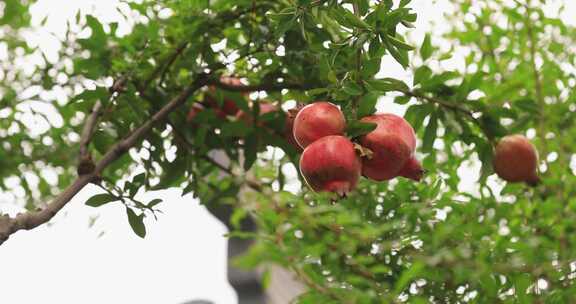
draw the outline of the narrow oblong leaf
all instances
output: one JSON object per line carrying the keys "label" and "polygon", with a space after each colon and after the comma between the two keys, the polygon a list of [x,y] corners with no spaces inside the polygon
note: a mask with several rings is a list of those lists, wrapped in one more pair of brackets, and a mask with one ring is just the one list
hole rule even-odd
{"label": "narrow oblong leaf", "polygon": [[432,55],[432,51],[431,38],[429,34],[427,34],[424,39],[423,43],[420,49],[420,54],[422,58],[423,61],[426,61]]}
{"label": "narrow oblong leaf", "polygon": [[98,207],[111,202],[119,200],[116,197],[110,194],[106,193],[102,194],[98,194],[91,197],[91,198],[87,200],[85,204],[92,207]]}
{"label": "narrow oblong leaf", "polygon": [[426,153],[428,153],[432,151],[434,141],[435,141],[437,133],[438,123],[438,116],[436,112],[430,116],[430,119],[427,126],[426,127],[423,140],[422,151]]}
{"label": "narrow oblong leaf", "polygon": [[414,50],[414,47],[397,38],[390,35],[387,36],[389,42],[395,46],[400,49],[409,50]]}
{"label": "narrow oblong leaf", "polygon": [[360,136],[368,133],[375,129],[378,126],[374,123],[370,123],[358,121],[352,121],[348,123],[346,130],[347,135],[352,138]]}

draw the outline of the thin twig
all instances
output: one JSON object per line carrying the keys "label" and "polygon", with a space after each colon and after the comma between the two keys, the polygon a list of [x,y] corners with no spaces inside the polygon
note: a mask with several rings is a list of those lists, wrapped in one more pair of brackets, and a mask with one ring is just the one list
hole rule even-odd
{"label": "thin twig", "polygon": [[428,96],[411,91],[399,91],[406,96],[412,97],[439,105],[440,106],[463,114],[468,117],[469,120],[475,124],[481,129],[485,136],[492,145],[496,145],[494,139],[489,130],[487,130],[485,126],[474,116],[474,112],[458,105],[446,101],[438,98]]}
{"label": "thin twig", "polygon": [[172,54],[164,65],[162,70],[159,82],[160,86],[163,84],[166,76],[171,67],[179,56],[182,54],[189,44],[189,42],[187,41],[183,41],[178,47],[173,54]]}
{"label": "thin twig", "polygon": [[529,45],[530,57],[535,85],[535,95],[539,108],[539,113],[538,128],[537,132],[542,146],[541,155],[545,156],[547,152],[547,141],[545,137],[546,122],[545,115],[545,111],[546,105],[544,99],[542,87],[542,80],[536,62],[536,47],[537,41],[531,19],[532,9],[530,0],[525,7],[527,9],[525,22],[529,41]]}

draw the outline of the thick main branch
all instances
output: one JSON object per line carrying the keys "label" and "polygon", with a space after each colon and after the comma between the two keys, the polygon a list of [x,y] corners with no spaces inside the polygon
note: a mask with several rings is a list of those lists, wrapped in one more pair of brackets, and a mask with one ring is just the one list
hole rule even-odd
{"label": "thick main branch", "polygon": [[47,222],[55,215],[80,191],[106,168],[139,142],[155,125],[164,119],[179,106],[185,102],[195,91],[206,84],[208,78],[206,74],[201,74],[187,87],[179,94],[157,112],[147,121],[142,125],[133,131],[126,137],[111,148],[108,151],[96,165],[93,172],[80,176],[66,189],[44,208],[38,211],[31,211],[19,214],[13,218],[6,216],[0,216],[0,244],[7,240],[12,234],[20,230],[29,230],[39,226]]}

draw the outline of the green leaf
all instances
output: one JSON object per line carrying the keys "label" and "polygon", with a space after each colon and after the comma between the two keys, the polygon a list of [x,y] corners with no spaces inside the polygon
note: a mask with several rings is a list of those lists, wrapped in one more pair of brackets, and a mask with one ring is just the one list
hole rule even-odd
{"label": "green leaf", "polygon": [[106,193],[102,194],[98,194],[93,196],[89,199],[87,200],[85,204],[92,207],[98,207],[111,202],[117,201],[118,199],[114,196],[110,194]]}
{"label": "green leaf", "polygon": [[97,18],[91,15],[86,15],[86,25],[90,28],[92,33],[90,37],[86,39],[79,39],[79,43],[88,49],[91,49],[91,51],[100,50],[105,50],[107,47],[107,36],[104,30],[102,25]]}
{"label": "green leaf", "polygon": [[367,79],[371,78],[376,74],[379,72],[381,65],[381,57],[378,57],[365,61],[362,67],[362,78]]}
{"label": "green leaf", "polygon": [[352,138],[360,136],[368,133],[374,130],[377,126],[377,124],[358,121],[351,121],[347,123],[346,133],[347,135]]}
{"label": "green leaf", "polygon": [[435,140],[437,135],[438,121],[438,115],[435,111],[430,117],[430,119],[426,128],[423,139],[422,151],[426,153],[427,153],[431,152],[433,148],[433,144]]}
{"label": "green leaf", "polygon": [[399,6],[400,7],[404,7],[408,5],[412,0],[401,0]]}
{"label": "green leaf", "polygon": [[222,125],[221,131],[221,135],[224,137],[244,137],[251,133],[253,130],[253,128],[245,123],[240,121],[235,121],[233,122],[226,122],[226,123]]}
{"label": "green leaf", "polygon": [[249,170],[257,159],[257,153],[259,145],[259,143],[258,134],[254,133],[253,133],[246,137],[244,145],[244,155],[245,153],[244,168],[245,170]]}
{"label": "green leaf", "polygon": [[430,34],[426,34],[424,40],[420,49],[420,54],[422,58],[423,61],[426,61],[432,55],[433,47],[432,47]]}
{"label": "green leaf", "polygon": [[149,202],[148,203],[146,206],[151,209],[152,208],[157,205],[163,202],[163,201],[164,200],[156,198],[158,199],[154,199]]}
{"label": "green leaf", "polygon": [[108,96],[108,92],[106,88],[102,87],[98,87],[94,90],[86,90],[72,98],[71,97],[70,104],[75,103],[81,101],[88,102],[92,102],[98,100],[99,100],[105,104],[107,100]]}
{"label": "green leaf", "polygon": [[285,34],[289,30],[293,28],[296,24],[298,17],[295,13],[295,9],[291,7],[286,8],[277,14],[269,14],[270,18],[277,22],[274,33],[277,38]]}
{"label": "green leaf", "polygon": [[369,29],[371,27],[367,23],[357,16],[350,11],[341,6],[337,6],[337,12],[342,16],[343,16],[348,23],[349,24],[359,28],[365,29]]}
{"label": "green leaf", "polygon": [[386,48],[396,61],[401,64],[403,68],[404,68],[408,67],[409,63],[407,54],[404,49],[404,51],[398,49],[394,46],[391,43],[387,38],[383,38],[383,43],[386,47]]}
{"label": "green leaf", "polygon": [[403,82],[399,80],[391,78],[383,78],[385,79],[381,79],[369,80],[365,82],[374,89],[374,90],[384,92],[395,91],[399,91],[404,92],[409,90],[409,87]]}
{"label": "green leaf", "polygon": [[358,117],[362,117],[370,115],[374,113],[376,109],[375,108],[376,105],[379,97],[379,95],[375,93],[367,93],[367,94],[363,96],[360,100],[358,110]]}
{"label": "green leaf", "polygon": [[412,280],[414,280],[421,272],[424,268],[424,264],[423,263],[418,261],[414,263],[411,267],[404,271],[402,273],[395,285],[395,293],[398,294],[404,290]]}
{"label": "green leaf", "polygon": [[392,44],[398,48],[400,49],[409,50],[414,50],[414,47],[406,43],[398,38],[394,37],[390,35],[387,35],[387,40]]}
{"label": "green leaf", "polygon": [[430,78],[432,74],[432,70],[427,66],[421,66],[415,71],[413,83],[415,85],[419,84],[424,82]]}
{"label": "green leaf", "polygon": [[402,95],[395,97],[394,101],[396,104],[400,104],[403,105],[408,103],[413,98],[410,96]]}
{"label": "green leaf", "polygon": [[132,209],[127,207],[126,209],[129,223],[132,229],[138,237],[144,238],[146,234],[146,229],[143,221],[144,215],[143,213],[139,215],[136,215],[136,214]]}
{"label": "green leaf", "polygon": [[356,83],[351,81],[347,81],[344,85],[342,89],[348,94],[352,96],[354,96],[361,95],[363,91],[362,87]]}

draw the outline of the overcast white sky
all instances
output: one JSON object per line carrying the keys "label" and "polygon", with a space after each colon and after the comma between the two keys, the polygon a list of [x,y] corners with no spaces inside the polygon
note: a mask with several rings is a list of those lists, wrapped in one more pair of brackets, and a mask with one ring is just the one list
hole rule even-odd
{"label": "overcast white sky", "polygon": [[[219,304],[236,303],[236,297],[226,280],[225,227],[216,220],[190,196],[180,197],[177,190],[145,194],[147,198],[164,197],[165,203],[161,206],[164,213],[157,221],[147,221],[148,236],[143,240],[134,235],[127,222],[125,212],[121,205],[110,204],[96,209],[84,206],[83,202],[94,193],[94,188],[86,188],[53,220],[51,225],[45,225],[30,232],[18,232],[0,248],[0,258],[2,265],[0,280],[0,297],[2,303],[13,304],[51,303],[66,304],[136,303],[141,304],[178,304],[188,300],[199,298],[209,299]],[[65,29],[65,20],[74,16],[79,8],[92,12],[108,21],[118,21],[119,15],[115,8],[119,3],[115,0],[40,0],[33,12],[36,20],[40,20],[45,13],[50,16],[45,31],[60,33]],[[417,41],[421,41],[425,31],[429,30],[429,22],[434,21],[442,27],[442,13],[450,10],[450,1],[416,0],[413,5],[419,16],[417,27],[411,35]],[[410,83],[411,75],[388,57],[383,63],[382,75],[406,79]],[[31,38],[46,48],[49,54],[53,39],[44,33]],[[379,105],[381,111],[403,113],[403,108],[387,102]],[[474,171],[469,169],[461,172],[466,187],[472,187],[476,177],[469,173]],[[564,2],[572,6],[565,17],[576,16],[576,1],[555,1]],[[89,218],[98,217],[93,227],[89,228]],[[574,24],[575,18],[566,19]],[[0,206],[8,203],[0,200]]]}

